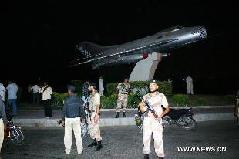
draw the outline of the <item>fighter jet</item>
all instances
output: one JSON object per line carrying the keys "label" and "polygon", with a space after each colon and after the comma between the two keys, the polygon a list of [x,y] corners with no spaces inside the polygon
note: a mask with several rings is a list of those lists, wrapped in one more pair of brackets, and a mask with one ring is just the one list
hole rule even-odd
{"label": "fighter jet", "polygon": [[158,52],[162,54],[162,56],[167,56],[167,53],[172,51],[174,49],[179,48],[184,46],[207,38],[207,33],[205,27],[201,26],[190,27],[176,26],[161,31],[153,35],[140,39],[135,40],[131,42],[124,43],[120,45],[106,46],[101,46],[91,42],[83,42],[79,43],[76,47],[77,52],[77,56],[73,62],[73,66],[77,66],[83,64],[90,63],[93,69],[97,69],[101,66],[106,66],[119,64],[134,63],[147,58],[149,54],[154,52]]}

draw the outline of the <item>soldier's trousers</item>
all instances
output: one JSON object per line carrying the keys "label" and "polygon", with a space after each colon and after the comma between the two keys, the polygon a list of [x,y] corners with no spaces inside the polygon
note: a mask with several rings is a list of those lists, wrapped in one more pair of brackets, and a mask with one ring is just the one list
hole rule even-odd
{"label": "soldier's trousers", "polygon": [[96,139],[96,141],[101,141],[102,139],[101,135],[100,137],[99,121],[97,122],[94,121],[94,116],[95,118],[96,113],[92,113],[91,117],[92,118],[88,120],[89,125],[88,127],[90,136],[92,139]]}
{"label": "soldier's trousers", "polygon": [[164,157],[163,142],[163,128],[162,123],[157,120],[153,119],[155,118],[145,117],[143,123],[143,154],[150,154],[150,146],[151,136],[153,133],[154,145],[155,151],[158,157]]}
{"label": "soldier's trousers", "polygon": [[128,94],[119,94],[118,96],[117,103],[116,112],[120,112],[120,109],[123,108],[123,112],[127,112],[126,111],[128,100]]}
{"label": "soldier's trousers", "polygon": [[2,119],[0,119],[0,152],[1,152],[3,140],[4,140],[4,124]]}
{"label": "soldier's trousers", "polygon": [[66,154],[69,154],[71,150],[72,142],[72,130],[73,130],[75,137],[76,141],[76,145],[78,154],[82,154],[82,143],[81,130],[80,121],[80,117],[75,117],[77,118],[65,118],[65,134],[64,138],[65,150]]}

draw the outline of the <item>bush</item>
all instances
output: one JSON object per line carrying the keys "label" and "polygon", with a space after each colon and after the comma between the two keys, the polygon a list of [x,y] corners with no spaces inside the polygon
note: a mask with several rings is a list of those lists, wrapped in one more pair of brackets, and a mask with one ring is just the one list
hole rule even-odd
{"label": "bush", "polygon": [[117,93],[117,89],[116,88],[118,84],[119,83],[108,83],[106,86],[106,92],[107,90],[106,95],[109,96],[113,94],[116,94]]}
{"label": "bush", "polygon": [[206,97],[202,97],[198,96],[199,97],[191,98],[190,101],[190,105],[197,106],[201,106],[210,105],[210,103],[204,98]]}
{"label": "bush", "polygon": [[116,94],[113,94],[109,96],[101,96],[101,108],[104,109],[112,109],[116,108],[117,96]]}
{"label": "bush", "polygon": [[141,101],[137,96],[136,94],[129,94],[128,99],[128,108],[137,108],[138,107],[138,103]]}
{"label": "bush", "polygon": [[172,89],[172,83],[167,81],[161,81],[163,82],[158,82],[159,86],[159,91],[160,93],[164,93],[166,95],[172,95],[172,91],[173,87]]}
{"label": "bush", "polygon": [[[134,89],[137,90],[141,91],[144,90],[143,92],[148,92],[149,82],[150,81],[133,81],[135,82],[130,82],[131,89],[132,93]],[[166,95],[171,95],[172,93],[172,83],[167,81],[161,81],[163,82],[158,82],[159,87],[159,91],[160,93],[164,93]],[[110,83],[106,85],[107,94],[108,96],[112,94],[117,93],[117,89],[116,88],[118,83]]]}
{"label": "bush", "polygon": [[195,95],[193,96],[189,96],[190,100],[190,105],[197,106],[209,106],[218,105],[216,106],[225,105],[233,105],[233,101],[235,97],[234,97],[231,95],[220,96],[208,95]]}
{"label": "bush", "polygon": [[82,90],[83,82],[80,80],[73,80],[70,82],[76,86],[76,91],[78,96],[81,96],[82,94]]}
{"label": "bush", "polygon": [[131,87],[134,88],[139,88],[148,87],[149,85],[149,81],[133,81],[135,82],[130,82]]}
{"label": "bush", "polygon": [[61,107],[65,104],[64,103],[63,101],[67,98],[65,97],[68,97],[68,93],[59,93],[53,92],[52,97],[51,105],[55,107]]}
{"label": "bush", "polygon": [[[113,94],[109,96],[101,96],[101,105],[103,109],[115,109],[117,105],[117,95],[115,94]],[[140,101],[140,99],[134,94],[129,94],[128,99],[128,103],[127,108],[137,108],[138,104]]]}
{"label": "bush", "polygon": [[181,94],[175,94],[177,95],[173,95],[172,100],[173,98],[173,103],[174,103],[178,106],[188,106],[189,104],[189,97],[187,95]]}
{"label": "bush", "polygon": [[[149,81],[143,82],[145,81],[133,81],[135,82],[130,82],[131,90],[131,91],[128,97],[128,108],[136,108],[138,104],[140,101],[136,95],[136,93],[142,96],[149,92],[148,85],[149,87]],[[108,108],[108,109],[112,108],[116,108],[117,97],[116,92],[117,94],[117,90],[116,88],[118,84],[119,83],[108,83],[106,86],[107,93],[105,94],[108,96],[104,96],[101,98],[102,108]],[[171,82],[165,81],[161,82],[158,82],[159,86],[159,92],[161,92],[165,94],[166,95],[171,95],[172,93],[172,86]]]}

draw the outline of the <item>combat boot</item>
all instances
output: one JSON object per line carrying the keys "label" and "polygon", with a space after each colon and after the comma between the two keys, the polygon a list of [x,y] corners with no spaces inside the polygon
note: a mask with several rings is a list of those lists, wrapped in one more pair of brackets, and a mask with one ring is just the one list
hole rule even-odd
{"label": "combat boot", "polygon": [[94,141],[90,144],[87,146],[90,147],[97,146],[97,143],[95,138]]}
{"label": "combat boot", "polygon": [[99,151],[102,147],[103,149],[103,146],[101,142],[102,141],[99,141],[97,142],[96,151]]}
{"label": "combat boot", "polygon": [[126,117],[126,112],[123,112],[123,117]]}
{"label": "combat boot", "polygon": [[119,118],[119,112],[116,112],[116,114],[115,118]]}
{"label": "combat boot", "polygon": [[149,154],[144,154],[144,159],[149,159]]}

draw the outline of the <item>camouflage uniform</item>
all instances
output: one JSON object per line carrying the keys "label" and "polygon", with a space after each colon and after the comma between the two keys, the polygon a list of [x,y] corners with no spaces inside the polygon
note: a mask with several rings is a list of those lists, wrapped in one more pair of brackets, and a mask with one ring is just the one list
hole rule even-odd
{"label": "camouflage uniform", "polygon": [[89,132],[90,136],[92,139],[96,139],[96,141],[101,141],[102,139],[101,135],[100,137],[99,121],[95,122],[94,119],[94,118],[96,115],[96,106],[99,105],[100,105],[100,94],[98,93],[93,94],[95,95],[90,95],[89,105],[89,109],[91,112],[91,116],[89,120],[88,121],[89,125],[88,129],[89,127]]}
{"label": "camouflage uniform", "polygon": [[[155,151],[158,157],[164,157],[163,142],[163,131],[162,120],[161,118],[157,119],[155,118],[151,112],[147,112],[145,115],[143,123],[143,154],[150,154],[150,146],[151,136],[153,132],[154,145]],[[151,96],[150,93],[146,94],[143,98],[144,102],[146,99],[149,103],[149,104],[153,106],[153,108],[158,116],[161,116],[163,112],[163,108],[161,106],[166,107],[164,108],[168,107],[168,103],[166,98],[164,95],[164,94],[157,92],[157,95],[155,96]]]}
{"label": "camouflage uniform", "polygon": [[88,87],[89,89],[89,83],[87,82],[85,82],[82,87],[82,99],[85,103],[86,101],[89,96],[89,92]]}
{"label": "camouflage uniform", "polygon": [[117,87],[118,93],[119,91],[118,96],[117,103],[116,112],[120,112],[120,110],[123,106],[123,112],[126,112],[126,109],[128,101],[128,95],[130,88],[130,84],[128,83],[119,83]]}

